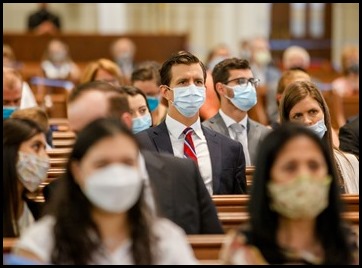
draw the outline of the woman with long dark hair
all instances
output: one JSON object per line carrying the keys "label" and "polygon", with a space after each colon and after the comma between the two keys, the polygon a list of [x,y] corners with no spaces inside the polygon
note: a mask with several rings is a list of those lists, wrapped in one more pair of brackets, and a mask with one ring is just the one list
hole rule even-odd
{"label": "woman with long dark hair", "polygon": [[144,186],[144,181],[139,168],[139,147],[135,138],[128,128],[117,121],[110,119],[98,119],[85,127],[78,135],[67,164],[66,171],[60,182],[58,190],[50,201],[48,215],[40,220],[22,236],[14,251],[15,254],[47,263],[58,264],[191,264],[196,263],[192,250],[187,241],[183,230],[169,220],[157,218],[145,201],[143,192]]}
{"label": "woman with long dark hair", "polygon": [[338,265],[359,263],[358,252],[358,239],[349,225],[342,220],[341,215],[342,210],[337,175],[331,154],[326,146],[315,133],[303,126],[291,123],[285,123],[265,137],[259,148],[248,210],[250,215],[250,223],[230,232],[225,242],[220,256],[223,263],[228,264],[331,264]]}
{"label": "woman with long dark hair", "polygon": [[3,237],[16,237],[20,236],[24,229],[33,223],[40,215],[40,207],[38,207],[28,199],[26,194],[30,192],[34,192],[38,187],[47,177],[47,173],[49,166],[49,159],[45,150],[46,146],[45,130],[40,127],[36,122],[25,119],[11,119],[3,120]]}

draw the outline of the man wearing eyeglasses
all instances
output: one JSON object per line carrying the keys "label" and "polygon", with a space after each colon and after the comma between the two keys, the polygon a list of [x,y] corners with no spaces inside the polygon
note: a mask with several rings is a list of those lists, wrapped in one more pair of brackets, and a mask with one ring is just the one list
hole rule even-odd
{"label": "man wearing eyeglasses", "polygon": [[270,130],[269,128],[249,118],[247,113],[257,102],[257,98],[256,89],[258,85],[259,79],[254,78],[248,61],[237,58],[228,58],[217,64],[214,68],[212,74],[215,90],[220,101],[220,108],[218,113],[211,118],[203,122],[203,125],[211,129],[227,136],[242,143],[247,166],[255,165],[256,154],[258,145]]}

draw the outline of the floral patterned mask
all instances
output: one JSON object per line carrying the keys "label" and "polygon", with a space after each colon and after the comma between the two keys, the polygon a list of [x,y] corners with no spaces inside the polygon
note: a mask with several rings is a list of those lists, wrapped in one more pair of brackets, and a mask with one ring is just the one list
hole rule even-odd
{"label": "floral patterned mask", "polygon": [[310,176],[303,175],[296,178],[289,182],[281,184],[280,183],[270,182],[267,187],[272,200],[270,205],[271,209],[288,218],[293,219],[297,219],[314,218],[320,214],[328,205],[328,197],[331,181],[331,177],[327,176],[322,180],[318,180]]}

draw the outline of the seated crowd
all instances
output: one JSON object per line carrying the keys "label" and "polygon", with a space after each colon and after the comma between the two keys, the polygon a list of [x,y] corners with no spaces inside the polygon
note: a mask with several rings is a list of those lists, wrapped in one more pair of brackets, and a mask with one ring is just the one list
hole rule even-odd
{"label": "seated crowd", "polygon": [[[65,132],[56,126],[43,103],[38,101],[25,107],[21,105],[27,96],[22,75],[13,67],[3,66],[3,184],[4,188],[3,239],[15,237],[16,243],[12,247],[10,256],[20,261],[47,264],[199,264],[192,236],[222,236],[218,264],[358,264],[358,234],[345,213],[358,217],[357,211],[343,210],[348,196],[359,196],[359,115],[336,131],[332,126],[330,109],[317,83],[301,68],[291,68],[282,72],[273,80],[273,108],[267,112],[274,115],[266,124],[251,116],[251,111],[259,102],[259,86],[270,88],[265,77],[259,77],[261,69],[256,56],[249,60],[230,56],[220,58],[209,71],[198,57],[186,51],[176,52],[161,64],[149,61],[127,68],[109,59],[95,59],[81,71],[67,54],[67,47],[54,41],[47,51],[48,58],[41,64],[44,68],[54,63],[67,62],[67,67],[43,70],[43,74],[51,79],[69,79],[75,86],[66,92],[66,105]],[[221,211],[216,200],[231,196],[245,197],[247,202],[243,210]],[[213,90],[218,100],[214,114],[206,117],[200,113],[208,97],[207,90]],[[57,136],[66,137],[72,142],[58,143]],[[54,69],[68,73],[60,77],[55,77]],[[212,78],[212,88],[206,87],[206,80]],[[58,164],[53,157],[58,153],[62,157]],[[228,221],[238,225],[226,227]],[[116,42],[112,50],[117,53]]]}

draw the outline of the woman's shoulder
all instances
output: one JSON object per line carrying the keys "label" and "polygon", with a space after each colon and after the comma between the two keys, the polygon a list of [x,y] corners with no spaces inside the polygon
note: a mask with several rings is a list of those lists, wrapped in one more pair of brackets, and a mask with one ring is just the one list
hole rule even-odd
{"label": "woman's shoulder", "polygon": [[176,236],[183,235],[181,236],[186,235],[186,234],[182,228],[170,220],[166,218],[163,218],[159,217],[161,218],[156,218],[153,224],[153,228],[157,235],[167,236],[172,235],[178,235]]}
{"label": "woman's shoulder", "polygon": [[15,246],[13,252],[16,254],[18,250],[24,250],[30,252],[46,263],[48,263],[50,256],[50,252],[53,246],[53,227],[55,223],[54,217],[50,216],[45,216],[40,219],[27,228],[21,236]]}

